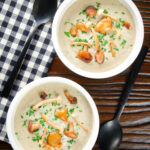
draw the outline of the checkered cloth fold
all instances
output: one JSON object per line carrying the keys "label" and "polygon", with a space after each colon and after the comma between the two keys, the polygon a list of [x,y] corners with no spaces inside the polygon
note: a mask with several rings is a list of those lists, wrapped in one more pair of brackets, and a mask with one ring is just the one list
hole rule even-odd
{"label": "checkered cloth fold", "polygon": [[[31,30],[33,30],[35,23],[33,16],[31,14],[33,6],[34,0],[0,0],[0,95],[4,87],[4,85],[11,73],[17,60],[20,53],[26,41]],[[52,43],[51,38],[51,22],[38,29],[34,38],[31,43],[26,56],[25,56],[23,64],[21,68],[20,72],[17,77],[12,88],[9,99],[4,98],[0,96],[0,135],[0,140],[7,142],[9,142],[6,132],[6,127],[5,125],[7,112],[10,104],[17,91],[18,91],[28,83],[36,79],[46,76],[51,63],[55,54]],[[58,0],[58,5],[60,4],[62,0]]]}

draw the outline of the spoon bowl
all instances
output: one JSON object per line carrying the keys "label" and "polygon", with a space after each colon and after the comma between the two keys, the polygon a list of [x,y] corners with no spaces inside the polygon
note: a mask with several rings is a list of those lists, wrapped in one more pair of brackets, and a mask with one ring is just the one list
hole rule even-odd
{"label": "spoon bowl", "polygon": [[[100,131],[99,138],[100,139],[99,143],[101,146],[100,148],[103,150],[117,150],[121,142],[122,138],[122,129],[120,125],[117,120],[113,120],[109,121],[103,124]],[[105,143],[105,144],[102,143],[106,142]]]}
{"label": "spoon bowl", "polygon": [[119,123],[119,120],[125,106],[131,91],[137,76],[139,72],[145,57],[148,51],[148,47],[147,46],[143,46],[140,53],[133,66],[133,67],[130,72],[129,75],[128,79],[124,88],[124,90],[120,98],[120,101],[118,109],[113,120],[107,122],[102,125],[99,135],[99,143],[101,150],[118,150],[118,148],[122,140],[122,136],[123,134],[122,129]]}

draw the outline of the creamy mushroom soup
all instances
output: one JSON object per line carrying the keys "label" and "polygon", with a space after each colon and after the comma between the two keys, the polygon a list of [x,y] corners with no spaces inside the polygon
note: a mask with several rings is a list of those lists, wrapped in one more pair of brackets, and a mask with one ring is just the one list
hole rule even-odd
{"label": "creamy mushroom soup", "polygon": [[62,19],[59,31],[60,37],[59,35],[59,40],[63,53],[68,60],[74,65],[79,68],[86,71],[93,72],[104,72],[114,68],[118,66],[126,60],[132,50],[133,46],[135,42],[135,35],[136,37],[135,26],[132,17],[128,10],[117,0],[98,0],[100,1],[92,0],[78,0],[72,7],[67,10]]}
{"label": "creamy mushroom soup", "polygon": [[24,98],[19,105],[15,115],[15,123],[14,121],[15,129],[15,133],[17,138],[19,142],[25,150],[41,150],[39,149],[56,150],[58,149],[63,150],[82,150],[84,146],[87,142],[91,134],[92,128],[92,123],[93,121],[92,116],[92,112],[91,108],[89,104],[85,98],[79,91],[72,87],[65,84],[51,83],[46,85],[38,87],[31,91],[26,94]]}

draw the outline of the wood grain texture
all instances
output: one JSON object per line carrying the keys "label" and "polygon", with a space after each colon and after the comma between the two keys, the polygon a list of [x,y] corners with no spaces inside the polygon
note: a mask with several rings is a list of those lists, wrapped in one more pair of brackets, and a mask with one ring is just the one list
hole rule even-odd
{"label": "wood grain texture", "polygon": [[[123,127],[123,134],[124,132],[123,141],[119,149],[120,150],[150,150],[150,50],[146,57],[143,65],[130,96],[128,102],[120,119],[120,122]],[[82,85],[92,96],[98,108],[101,122],[102,123],[113,118],[114,114],[116,110],[119,98],[124,86],[129,72],[131,67],[119,75],[112,78],[101,80],[95,80],[89,79],[79,76],[75,74],[65,67],[57,56],[56,56],[51,67],[49,71],[48,76],[59,76],[63,77],[68,78]],[[135,3],[139,8],[143,18],[145,29],[145,35],[144,44],[150,46],[150,0],[134,0]],[[11,146],[3,142],[0,142],[0,150],[11,150]],[[99,150],[97,142],[92,150]]]}

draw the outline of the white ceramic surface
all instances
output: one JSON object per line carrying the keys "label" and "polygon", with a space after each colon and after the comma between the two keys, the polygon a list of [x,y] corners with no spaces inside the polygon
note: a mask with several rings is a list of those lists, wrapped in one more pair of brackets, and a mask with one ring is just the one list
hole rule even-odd
{"label": "white ceramic surface", "polygon": [[83,149],[84,150],[91,150],[93,147],[96,141],[98,135],[99,127],[99,116],[98,111],[94,102],[92,98],[85,89],[78,84],[70,80],[64,78],[58,77],[47,77],[45,78],[39,79],[32,82],[24,87],[23,89],[19,91],[13,100],[10,106],[7,116],[6,129],[7,127],[7,133],[10,143],[12,146],[14,150],[23,150],[22,146],[19,143],[16,137],[14,129],[14,119],[16,111],[19,106],[19,104],[23,98],[29,91],[34,89],[36,87],[44,86],[44,84],[55,82],[62,83],[66,84],[73,87],[79,91],[84,95],[90,106],[92,111],[93,123],[93,127],[91,133],[91,135],[87,143]]}
{"label": "white ceramic surface", "polygon": [[52,38],[55,49],[59,57],[64,64],[71,70],[77,74],[89,78],[98,79],[102,78],[106,78],[114,76],[122,72],[128,68],[134,61],[137,57],[139,53],[143,43],[144,35],[144,30],[143,21],[142,19],[139,11],[135,5],[132,1],[133,0],[117,0],[121,3],[127,8],[131,15],[134,20],[134,22],[136,29],[136,36],[135,43],[132,50],[130,54],[125,61],[118,66],[112,69],[105,72],[96,73],[90,72],[85,71],[72,64],[65,56],[62,51],[59,41],[59,30],[61,21],[65,13],[74,3],[84,1],[82,0],[65,0],[61,5],[58,10],[54,18],[52,29]]}

